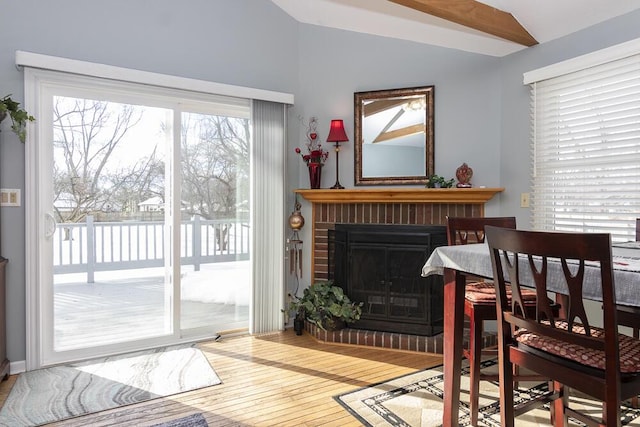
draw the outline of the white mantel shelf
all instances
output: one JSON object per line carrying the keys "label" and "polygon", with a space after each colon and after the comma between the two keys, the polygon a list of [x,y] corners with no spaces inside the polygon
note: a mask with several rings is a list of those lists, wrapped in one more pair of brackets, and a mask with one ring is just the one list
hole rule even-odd
{"label": "white mantel shelf", "polygon": [[312,203],[449,203],[482,204],[487,202],[498,193],[503,192],[505,188],[447,188],[443,189],[427,188],[380,188],[354,189],[298,189],[293,191]]}

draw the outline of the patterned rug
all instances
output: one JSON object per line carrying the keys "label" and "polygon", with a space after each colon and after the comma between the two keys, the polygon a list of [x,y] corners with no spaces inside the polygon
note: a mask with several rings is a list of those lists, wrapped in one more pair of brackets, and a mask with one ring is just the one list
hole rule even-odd
{"label": "patterned rug", "polygon": [[[443,393],[442,366],[399,377],[382,383],[343,394],[334,398],[365,426],[433,427],[442,425]],[[479,426],[492,427],[500,427],[499,389],[497,384],[481,380]],[[522,415],[516,419],[516,424],[520,427],[550,426],[548,409],[540,408]],[[469,369],[464,366],[462,372],[460,414],[459,422],[461,426],[470,426],[468,401],[469,379]],[[516,403],[534,398],[546,389],[546,384],[521,383],[515,399]],[[640,426],[640,410],[623,405],[623,425],[632,426]],[[582,398],[571,396],[572,401],[594,414],[601,413],[601,404]],[[483,361],[483,371],[490,371],[496,368],[496,360]],[[571,425],[583,425],[577,422]]]}
{"label": "patterned rug", "polygon": [[193,345],[179,345],[132,353],[95,360],[41,369],[20,374],[0,412],[0,426],[36,426],[77,416],[105,410],[209,386],[220,384],[221,382],[203,353]]}

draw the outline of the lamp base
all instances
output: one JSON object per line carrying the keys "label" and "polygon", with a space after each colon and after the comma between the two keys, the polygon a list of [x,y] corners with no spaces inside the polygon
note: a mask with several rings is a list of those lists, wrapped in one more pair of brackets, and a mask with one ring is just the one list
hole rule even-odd
{"label": "lamp base", "polygon": [[335,186],[330,187],[330,189],[342,189],[346,188],[344,187],[338,182],[337,182],[333,185]]}

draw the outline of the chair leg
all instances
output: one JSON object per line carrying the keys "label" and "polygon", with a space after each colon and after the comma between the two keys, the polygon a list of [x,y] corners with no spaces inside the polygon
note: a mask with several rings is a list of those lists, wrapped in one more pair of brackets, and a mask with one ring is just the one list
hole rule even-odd
{"label": "chair leg", "polygon": [[472,426],[476,426],[478,422],[479,402],[480,367],[482,360],[482,322],[477,322],[473,317],[470,321],[469,352],[473,360],[469,360],[470,366],[470,417]]}
{"label": "chair leg", "polygon": [[565,408],[568,403],[568,399],[569,389],[565,387],[560,383],[552,381],[549,386],[551,388],[555,391],[560,391],[560,397],[552,401],[550,405],[550,412],[551,422],[554,427],[563,427],[568,425],[568,416],[565,411]]}
{"label": "chair leg", "polygon": [[616,403],[612,402],[607,403],[607,400],[603,404],[603,424],[607,426],[615,425],[619,425],[621,413],[620,408],[619,402]]}
{"label": "chair leg", "polygon": [[[634,396],[636,397],[631,398],[631,406],[636,409],[639,408],[639,400],[638,396]],[[640,328],[633,328],[633,337],[637,339],[640,337]]]}
{"label": "chair leg", "polygon": [[[517,379],[520,369],[519,371],[519,366],[515,364],[512,364],[513,368],[514,384],[514,390],[519,388],[519,382]],[[512,334],[516,333],[515,332],[515,327],[512,327]]]}
{"label": "chair leg", "polygon": [[511,363],[508,352],[509,352],[508,347],[502,347],[502,343],[499,343],[499,352],[502,354],[501,359],[502,363],[499,364],[500,390],[500,417],[502,427],[515,427],[514,415],[514,407],[513,366]]}

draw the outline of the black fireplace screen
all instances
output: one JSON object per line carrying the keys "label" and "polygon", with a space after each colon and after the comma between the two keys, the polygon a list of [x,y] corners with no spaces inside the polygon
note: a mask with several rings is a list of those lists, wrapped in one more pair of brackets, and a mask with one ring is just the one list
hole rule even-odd
{"label": "black fireplace screen", "polygon": [[391,332],[406,333],[431,336],[442,332],[443,308],[443,282],[441,276],[421,277],[421,268],[435,247],[446,244],[446,230],[444,226],[433,226],[358,224],[336,224],[335,230],[329,231],[329,278],[344,289],[345,293],[354,301],[363,303],[363,317],[353,327]]}

